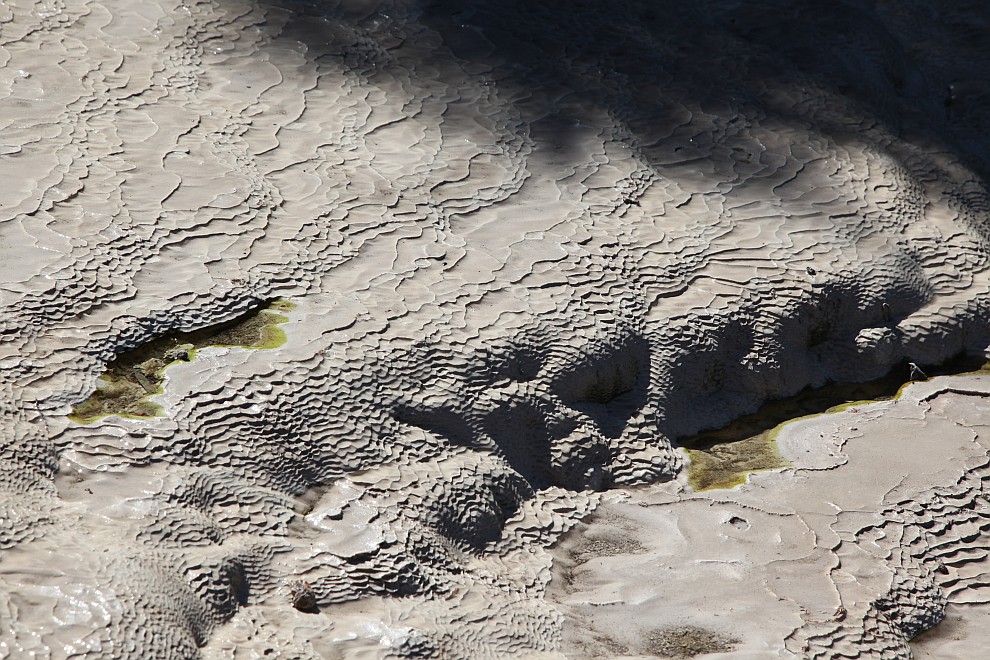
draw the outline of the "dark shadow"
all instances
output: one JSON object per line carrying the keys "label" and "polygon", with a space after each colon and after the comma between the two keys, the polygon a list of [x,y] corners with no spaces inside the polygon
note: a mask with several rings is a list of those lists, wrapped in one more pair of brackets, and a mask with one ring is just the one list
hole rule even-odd
{"label": "dark shadow", "polygon": [[[441,46],[422,49],[424,73],[450,64],[517,94],[516,102],[532,126],[549,144],[566,144],[569,128],[583,116],[604,112],[631,134],[654,165],[664,169],[680,163],[726,162],[733,147],[747,149],[733,130],[707,130],[706,122],[759,121],[769,126],[809,122],[833,139],[863,139],[863,125],[880,124],[893,135],[950,150],[984,176],[990,169],[985,135],[990,134],[990,47],[984,35],[990,34],[990,4],[973,2],[945,5],[934,0],[898,3],[795,0],[699,0],[691,3],[650,0],[603,1],[507,0],[423,0],[403,3],[344,1],[338,3],[262,0],[265,7],[289,13],[283,36],[306,43],[316,55],[339,58],[348,67],[359,61],[387,71],[391,53],[412,48],[426,35],[404,28],[417,22],[442,40]],[[702,135],[690,150],[670,151],[664,144],[688,124]],[[355,48],[339,35],[346,30],[375,46]]]}
{"label": "dark shadow", "polygon": [[910,363],[904,362],[897,365],[883,378],[861,383],[831,383],[819,388],[808,387],[794,396],[768,401],[756,412],[739,418],[722,428],[679,439],[677,444],[688,449],[708,450],[717,445],[745,440],[770,430],[783,423],[803,416],[821,414],[835,407],[862,401],[867,402],[892,398],[905,385],[916,379],[948,375],[956,375],[980,370],[986,363],[985,358],[962,354],[941,365],[922,365],[922,372],[915,372]]}

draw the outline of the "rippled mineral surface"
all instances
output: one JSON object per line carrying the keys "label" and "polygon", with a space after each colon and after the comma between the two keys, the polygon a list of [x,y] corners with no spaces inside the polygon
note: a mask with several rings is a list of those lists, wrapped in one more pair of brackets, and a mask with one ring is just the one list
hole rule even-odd
{"label": "rippled mineral surface", "polygon": [[[811,386],[876,378],[912,362],[925,367],[990,345],[990,149],[990,11],[983,2],[752,0],[636,1],[470,0],[2,0],[0,18],[0,656],[51,658],[560,657],[564,654],[740,654],[749,642],[739,630],[708,630],[705,616],[603,648],[579,644],[572,631],[585,606],[549,589],[554,546],[605,498],[649,484],[681,485],[685,459],[676,442]],[[887,453],[857,453],[859,487],[878,518],[840,514],[818,500],[851,482],[779,472],[791,502],[730,527],[759,548],[785,537],[795,568],[779,574],[802,585],[789,611],[737,597],[780,636],[748,657],[909,657],[908,640],[940,620],[947,608],[984,599],[985,573],[960,567],[985,561],[987,448],[971,440],[928,492],[917,474],[892,496]],[[675,510],[684,525],[723,524],[747,503],[692,503]],[[673,562],[670,601],[716,586]],[[803,497],[839,521],[814,528],[789,513]],[[284,341],[274,341],[251,315],[278,304]],[[836,579],[836,535],[865,558]],[[685,531],[690,561],[715,550]],[[950,426],[984,423],[945,405]],[[228,336],[242,323],[255,323],[252,337]],[[650,544],[671,531],[655,520]]]}

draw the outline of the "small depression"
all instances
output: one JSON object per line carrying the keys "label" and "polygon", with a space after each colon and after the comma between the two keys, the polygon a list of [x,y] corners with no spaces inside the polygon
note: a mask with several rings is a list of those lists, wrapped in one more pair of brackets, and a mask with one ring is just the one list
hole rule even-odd
{"label": "small depression", "polygon": [[289,320],[279,312],[290,312],[296,305],[284,299],[275,299],[259,305],[233,320],[188,332],[176,331],[158,337],[134,349],[117,355],[100,377],[95,391],[72,410],[69,419],[80,424],[87,424],[104,417],[112,415],[134,418],[147,418],[161,415],[161,406],[152,402],[151,397],[161,393],[167,368],[173,364],[195,360],[196,351],[208,347],[234,347],[252,349],[274,349],[286,343],[285,333],[279,326]]}
{"label": "small depression", "polygon": [[965,374],[990,369],[990,363],[973,356],[960,356],[940,366],[917,372],[909,365],[902,365],[883,378],[860,383],[832,383],[816,388],[807,388],[794,396],[768,402],[756,412],[742,417],[723,428],[680,439],[678,443],[686,452],[690,460],[687,472],[690,487],[696,491],[733,488],[746,482],[752,473],[788,468],[790,464],[779,452],[776,439],[784,426],[809,417],[843,411],[850,407],[898,398],[904,386],[919,379],[918,374],[928,377]]}
{"label": "small depression", "polygon": [[713,653],[722,653],[732,651],[739,640],[702,628],[689,626],[685,627],[662,628],[652,631],[647,637],[647,645],[649,652],[656,657],[679,658],[692,658]]}

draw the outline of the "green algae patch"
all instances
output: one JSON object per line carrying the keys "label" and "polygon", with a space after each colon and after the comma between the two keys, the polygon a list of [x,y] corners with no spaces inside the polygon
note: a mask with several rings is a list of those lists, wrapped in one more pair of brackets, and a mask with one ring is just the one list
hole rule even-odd
{"label": "green algae patch", "polygon": [[129,374],[120,373],[117,369],[108,367],[107,371],[99,378],[96,390],[84,401],[75,407],[69,417],[71,421],[81,424],[87,424],[106,416],[114,414],[126,417],[138,418],[153,417],[161,414],[161,407],[147,400],[156,390],[149,392]]}
{"label": "green algae patch", "polygon": [[[687,474],[690,487],[696,491],[733,488],[746,482],[750,474],[790,467],[790,463],[779,453],[776,440],[782,428],[788,424],[820,415],[839,412],[859,406],[899,398],[910,383],[908,366],[901,366],[884,378],[861,383],[833,383],[817,388],[807,388],[794,396],[768,402],[757,412],[740,418],[723,428],[683,439],[679,442],[690,458]],[[980,359],[962,356],[939,367],[929,369],[929,375],[958,375],[990,370],[990,364]]]}
{"label": "green algae patch", "polygon": [[768,431],[756,436],[735,442],[716,444],[706,449],[687,449],[690,460],[688,471],[689,484],[693,490],[698,491],[733,488],[746,482],[750,474],[789,467],[790,463],[781,456],[777,448],[774,431]]}
{"label": "green algae patch", "polygon": [[117,355],[97,381],[97,389],[84,401],[75,407],[69,417],[74,423],[87,424],[106,416],[115,415],[132,418],[147,418],[161,415],[162,408],[148,399],[161,392],[166,369],[174,363],[193,361],[197,350],[208,347],[236,347],[252,349],[273,349],[285,343],[286,335],[280,325],[288,321],[287,317],[277,312],[288,312],[295,308],[294,304],[281,298],[261,305],[230,321],[189,332],[174,332],[158,337],[139,347]]}

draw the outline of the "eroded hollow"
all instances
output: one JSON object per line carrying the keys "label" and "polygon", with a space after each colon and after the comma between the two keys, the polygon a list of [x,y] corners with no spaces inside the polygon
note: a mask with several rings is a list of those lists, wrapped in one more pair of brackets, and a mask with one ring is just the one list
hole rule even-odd
{"label": "eroded hollow", "polygon": [[118,415],[132,417],[154,417],[161,413],[160,407],[148,399],[160,391],[168,365],[194,359],[195,351],[207,347],[238,347],[254,349],[274,348],[285,342],[285,333],[278,326],[289,319],[278,313],[289,311],[294,307],[293,303],[282,299],[273,299],[258,305],[232,320],[191,331],[173,331],[158,337],[136,348],[117,354],[100,377],[96,390],[85,400],[76,406],[70,415],[72,421],[85,424],[109,415]]}
{"label": "eroded hollow", "polygon": [[808,387],[793,396],[769,401],[754,413],[740,417],[724,427],[679,439],[678,444],[687,450],[692,462],[688,469],[689,484],[696,490],[730,488],[745,482],[751,473],[788,467],[789,463],[780,455],[776,445],[776,433],[782,425],[803,417],[841,410],[859,403],[887,400],[896,396],[900,389],[920,376],[958,375],[986,368],[986,360],[978,356],[962,354],[941,365],[922,367],[920,371],[907,362],[900,363],[884,377],[859,383],[830,383],[819,388]]}

